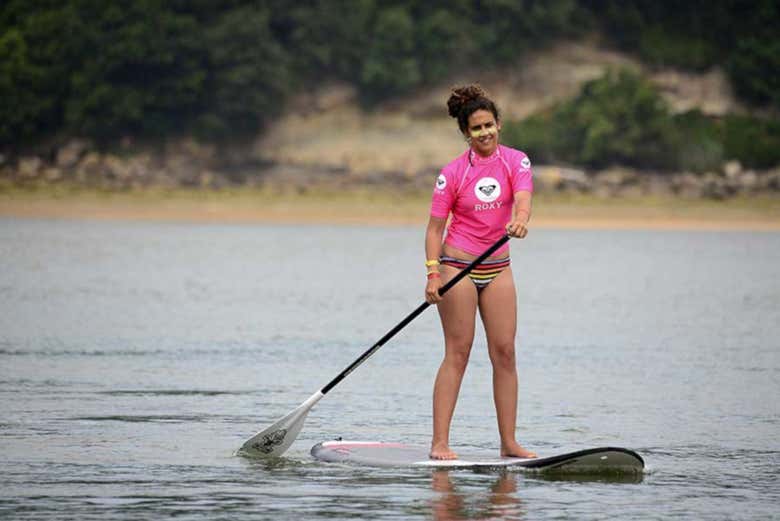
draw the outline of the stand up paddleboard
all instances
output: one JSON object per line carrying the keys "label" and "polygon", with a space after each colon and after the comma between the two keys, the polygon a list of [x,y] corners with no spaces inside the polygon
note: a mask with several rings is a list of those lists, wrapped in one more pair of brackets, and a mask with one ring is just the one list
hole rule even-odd
{"label": "stand up paddleboard", "polygon": [[326,462],[339,462],[378,467],[415,467],[484,469],[489,468],[515,468],[539,472],[553,471],[571,473],[640,473],[644,468],[644,460],[635,452],[626,448],[607,447],[587,449],[547,457],[531,458],[533,459],[487,457],[483,455],[463,453],[460,460],[433,460],[429,458],[429,448],[398,443],[359,441],[337,441],[320,442],[311,449],[311,454],[315,459]]}

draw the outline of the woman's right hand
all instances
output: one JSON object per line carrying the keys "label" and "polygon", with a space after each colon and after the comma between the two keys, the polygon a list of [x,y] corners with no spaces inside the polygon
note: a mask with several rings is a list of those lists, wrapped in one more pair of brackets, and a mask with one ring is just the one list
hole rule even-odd
{"label": "woman's right hand", "polygon": [[436,304],[440,302],[442,298],[439,294],[439,289],[441,288],[442,284],[440,277],[432,277],[434,278],[428,279],[425,291],[425,300],[430,304]]}

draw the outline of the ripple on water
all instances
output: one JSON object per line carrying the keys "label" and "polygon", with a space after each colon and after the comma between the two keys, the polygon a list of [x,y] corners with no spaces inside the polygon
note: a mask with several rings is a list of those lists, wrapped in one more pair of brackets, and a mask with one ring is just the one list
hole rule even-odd
{"label": "ripple on water", "polygon": [[[190,519],[592,519],[773,519],[779,502],[776,396],[780,395],[778,351],[780,288],[776,277],[780,246],[777,234],[741,234],[546,230],[512,249],[520,310],[518,365],[520,369],[519,438],[541,454],[604,445],[632,447],[644,457],[648,468],[637,482],[510,473],[434,472],[335,466],[312,461],[307,450],[314,444],[340,435],[424,444],[430,441],[430,391],[443,352],[437,314],[424,313],[314,408],[286,459],[258,461],[232,456],[245,439],[301,403],[418,304],[420,240],[420,229],[252,226],[217,226],[0,220],[0,243],[10,259],[0,271],[0,291],[5,299],[0,324],[0,515],[13,519],[155,519],[174,516]],[[498,441],[485,336],[479,329],[453,423],[452,442],[459,447],[497,451]]]}

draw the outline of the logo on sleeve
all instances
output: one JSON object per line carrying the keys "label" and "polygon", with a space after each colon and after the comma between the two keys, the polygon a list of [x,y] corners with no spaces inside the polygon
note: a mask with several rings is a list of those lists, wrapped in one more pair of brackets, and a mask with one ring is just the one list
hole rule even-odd
{"label": "logo on sleeve", "polygon": [[489,177],[484,177],[476,183],[474,192],[476,196],[480,201],[488,203],[495,201],[501,194],[501,188],[499,183],[495,178]]}
{"label": "logo on sleeve", "polygon": [[521,161],[521,165],[524,169],[528,169],[531,167],[531,163],[528,157],[526,155]]}
{"label": "logo on sleeve", "polygon": [[435,187],[439,190],[443,190],[446,186],[447,182],[445,177],[442,173],[437,178]]}

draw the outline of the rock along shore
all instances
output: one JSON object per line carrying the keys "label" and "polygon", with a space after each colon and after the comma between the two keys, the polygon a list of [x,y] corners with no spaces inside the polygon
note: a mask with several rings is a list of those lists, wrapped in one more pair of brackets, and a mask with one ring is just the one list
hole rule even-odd
{"label": "rock along shore", "polygon": [[[73,139],[60,146],[36,155],[27,155],[12,159],[0,156],[0,184],[16,187],[56,185],[61,184],[112,191],[123,191],[148,188],[194,188],[206,190],[241,187],[260,188],[279,193],[305,193],[316,190],[345,191],[356,188],[372,188],[403,191],[424,191],[431,187],[441,165],[417,165],[413,168],[380,170],[354,170],[347,164],[341,166],[331,164],[321,168],[305,164],[292,164],[270,160],[257,154],[256,147],[248,146],[223,149],[186,140],[155,148],[125,147],[116,152],[99,152],[87,140]],[[679,172],[648,172],[617,166],[597,171],[554,165],[534,165],[535,188],[538,192],[591,194],[600,198],[626,198],[646,196],[676,196],[689,199],[725,200],[736,196],[767,195],[780,195],[780,168],[763,171],[744,169],[738,161],[727,161],[719,170],[703,173]]]}

